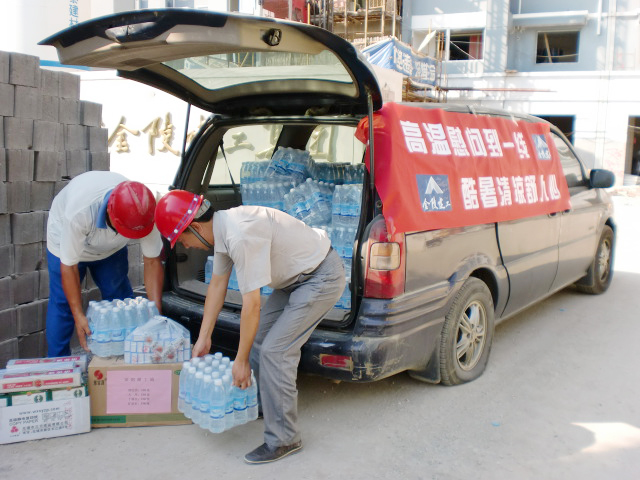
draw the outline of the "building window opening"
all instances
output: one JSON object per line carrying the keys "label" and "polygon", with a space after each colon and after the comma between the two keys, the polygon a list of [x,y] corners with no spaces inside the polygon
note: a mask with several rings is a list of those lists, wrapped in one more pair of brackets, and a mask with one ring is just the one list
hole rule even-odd
{"label": "building window opening", "polygon": [[483,45],[483,32],[451,32],[450,35],[448,60],[454,61],[465,60],[475,60],[482,59]]}
{"label": "building window opening", "polygon": [[547,121],[558,128],[570,142],[572,144],[574,144],[574,126],[575,116],[552,116],[536,115],[540,118]]}
{"label": "building window opening", "polygon": [[574,63],[578,61],[579,32],[538,32],[536,63]]}

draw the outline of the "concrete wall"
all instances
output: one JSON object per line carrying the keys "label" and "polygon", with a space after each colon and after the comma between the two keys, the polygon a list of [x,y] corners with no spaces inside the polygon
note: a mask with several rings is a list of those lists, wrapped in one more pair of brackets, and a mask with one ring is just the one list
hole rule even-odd
{"label": "concrete wall", "polygon": [[[107,145],[107,129],[101,127],[103,107],[98,103],[80,100],[80,77],[69,73],[41,69],[37,57],[16,53],[0,52],[0,368],[10,359],[46,356],[45,323],[49,291],[46,257],[46,224],[52,199],[72,178],[89,170],[109,170],[110,161]],[[139,243],[130,248],[130,279],[135,287],[142,283],[142,262]],[[82,296],[85,303],[100,296],[93,282],[88,277],[83,284]]]}

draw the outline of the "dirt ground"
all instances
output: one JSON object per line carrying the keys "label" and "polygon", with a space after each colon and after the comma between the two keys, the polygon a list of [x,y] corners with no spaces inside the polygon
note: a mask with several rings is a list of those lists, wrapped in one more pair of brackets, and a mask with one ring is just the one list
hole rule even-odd
{"label": "dirt ground", "polygon": [[640,385],[638,373],[640,350],[634,343],[640,335],[640,249],[640,196],[623,194],[615,196],[618,235],[615,276],[610,290],[602,296],[589,296],[567,289],[497,327],[491,357],[485,374],[473,383],[455,387],[422,384],[403,374],[372,384],[332,383],[324,379],[305,375],[299,377],[299,406],[304,448],[300,453],[269,465],[250,466],[243,463],[243,455],[263,442],[261,419],[219,435],[208,434],[196,426],[93,429],[89,434],[0,446],[0,478],[44,478],[51,480],[81,477],[95,479],[310,479],[575,479],[636,479],[640,477]]}

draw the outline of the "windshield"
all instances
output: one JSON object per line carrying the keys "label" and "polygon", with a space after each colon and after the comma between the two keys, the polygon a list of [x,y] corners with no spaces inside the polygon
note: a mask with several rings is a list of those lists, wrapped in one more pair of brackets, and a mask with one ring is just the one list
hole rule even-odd
{"label": "windshield", "polygon": [[189,78],[208,90],[215,90],[237,85],[268,81],[317,80],[334,82],[344,84],[352,84],[353,80],[338,58],[331,51],[325,50],[317,54],[308,54],[289,52],[250,52],[219,54],[206,56],[197,56],[163,62],[163,64]]}

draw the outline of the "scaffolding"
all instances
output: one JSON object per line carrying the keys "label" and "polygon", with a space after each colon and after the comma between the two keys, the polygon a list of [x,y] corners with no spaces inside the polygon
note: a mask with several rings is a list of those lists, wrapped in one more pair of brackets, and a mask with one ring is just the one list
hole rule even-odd
{"label": "scaffolding", "polygon": [[345,39],[361,50],[372,44],[391,36],[400,39],[402,28],[402,0],[311,0],[309,14],[310,23],[324,28]]}

